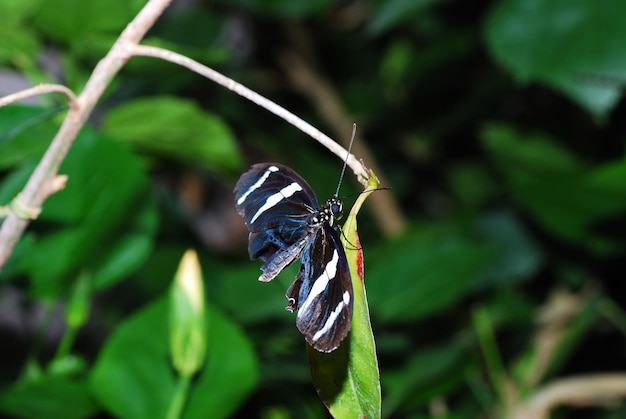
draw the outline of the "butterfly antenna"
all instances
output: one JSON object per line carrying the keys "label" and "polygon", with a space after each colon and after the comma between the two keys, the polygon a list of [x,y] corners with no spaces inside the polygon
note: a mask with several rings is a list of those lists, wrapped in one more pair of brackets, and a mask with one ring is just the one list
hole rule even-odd
{"label": "butterfly antenna", "polygon": [[334,196],[336,198],[338,197],[339,191],[345,171],[347,164],[348,157],[349,157],[352,145],[355,138],[356,132],[356,127],[357,127],[356,123],[353,123],[353,125],[351,137],[348,148],[346,158],[343,165],[338,184],[336,192]]}

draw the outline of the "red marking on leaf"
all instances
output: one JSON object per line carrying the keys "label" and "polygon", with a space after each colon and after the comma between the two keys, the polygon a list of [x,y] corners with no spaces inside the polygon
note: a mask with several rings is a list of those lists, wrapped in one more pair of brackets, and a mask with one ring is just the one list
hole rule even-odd
{"label": "red marking on leaf", "polygon": [[358,234],[358,233],[355,232],[355,236],[356,242],[355,244],[357,248],[356,260],[357,272],[361,281],[362,283],[364,279],[364,274],[363,253],[362,248]]}

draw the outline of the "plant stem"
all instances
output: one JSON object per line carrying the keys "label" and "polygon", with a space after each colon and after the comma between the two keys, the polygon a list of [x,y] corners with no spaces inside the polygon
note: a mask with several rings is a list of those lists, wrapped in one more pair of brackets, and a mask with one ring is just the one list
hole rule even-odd
{"label": "plant stem", "polygon": [[78,330],[77,328],[72,326],[68,326],[63,336],[53,360],[53,362],[61,360],[69,355],[73,344],[75,340]]}
{"label": "plant stem", "polygon": [[165,419],[177,419],[182,417],[182,413],[185,406],[187,400],[190,387],[190,376],[180,376],[174,393],[170,401],[169,408]]}
{"label": "plant stem", "polygon": [[488,310],[484,307],[480,307],[473,312],[473,322],[485,360],[488,374],[502,405],[506,408],[509,401],[507,387],[507,374],[499,352],[493,329],[493,325],[489,316]]}

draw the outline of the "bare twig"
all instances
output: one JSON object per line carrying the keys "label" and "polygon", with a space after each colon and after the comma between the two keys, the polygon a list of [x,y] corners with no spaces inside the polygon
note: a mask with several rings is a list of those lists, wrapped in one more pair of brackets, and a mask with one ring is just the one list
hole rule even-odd
{"label": "bare twig", "polygon": [[[74,102],[76,106],[70,109],[62,125],[39,164],[29,179],[20,196],[20,202],[24,207],[35,210],[41,207],[42,203],[55,188],[50,184],[55,182],[57,172],[70,147],[112,78],[120,70],[130,57],[129,47],[139,42],[172,0],[150,0],[129,25],[125,29],[107,54],[98,64],[94,70],[83,91]],[[18,240],[24,232],[29,220],[19,218],[14,212],[10,212],[0,228],[0,268],[4,264]]]}
{"label": "bare twig", "polygon": [[0,107],[34,96],[50,93],[62,93],[66,95],[70,102],[70,107],[77,109],[77,103],[76,105],[77,98],[71,90],[65,86],[56,84],[46,84],[44,83],[22,91],[0,98]]}
{"label": "bare twig", "polygon": [[571,406],[575,407],[592,406],[605,406],[609,403],[615,403],[626,397],[626,374],[620,373],[612,374],[598,374],[568,378],[555,381],[539,390],[528,400],[517,408],[511,419],[549,419],[551,411],[560,406]]}
{"label": "bare twig", "polygon": [[343,160],[347,160],[347,164],[354,172],[361,184],[366,185],[369,174],[368,170],[351,154],[347,157],[347,150],[323,133],[308,123],[279,105],[253,91],[239,83],[227,77],[208,67],[180,54],[162,48],[140,45],[134,45],[129,48],[133,55],[146,56],[163,59],[185,67],[199,74],[204,76],[277,115],[318,141]]}

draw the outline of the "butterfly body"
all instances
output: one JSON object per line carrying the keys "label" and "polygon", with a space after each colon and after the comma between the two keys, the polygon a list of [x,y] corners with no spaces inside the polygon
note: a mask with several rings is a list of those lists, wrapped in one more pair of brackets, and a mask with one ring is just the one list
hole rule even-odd
{"label": "butterfly body", "polygon": [[286,293],[288,303],[286,308],[291,311],[298,310],[296,325],[310,345],[319,351],[330,352],[337,348],[350,331],[352,314],[352,288],[346,255],[333,224],[342,214],[342,203],[337,197],[331,198],[321,208],[313,191],[306,181],[292,169],[277,163],[261,163],[252,166],[239,180],[234,190],[236,207],[244,219],[249,230],[249,254],[252,260],[259,258],[264,262],[259,280],[269,281],[276,277],[283,269],[298,259],[302,260],[297,278]]}

